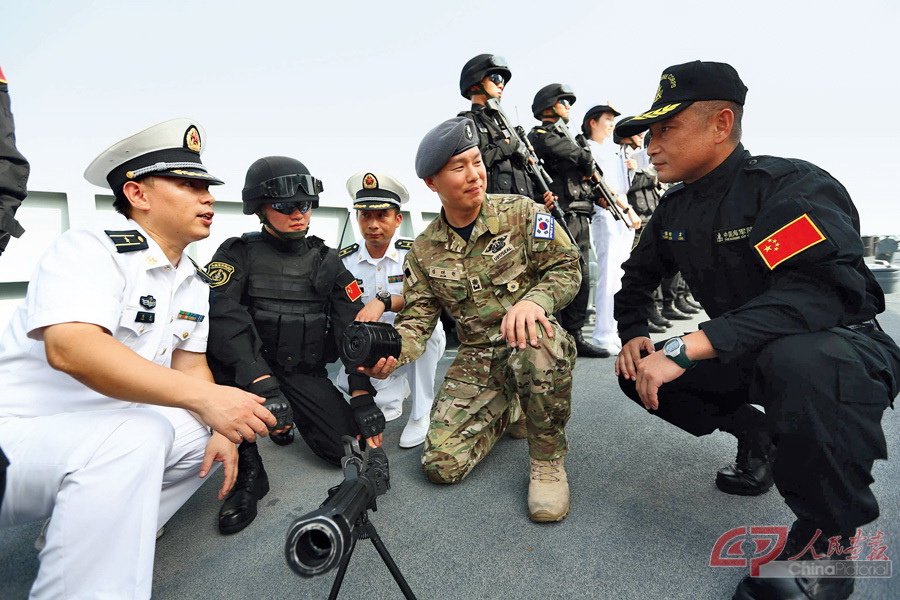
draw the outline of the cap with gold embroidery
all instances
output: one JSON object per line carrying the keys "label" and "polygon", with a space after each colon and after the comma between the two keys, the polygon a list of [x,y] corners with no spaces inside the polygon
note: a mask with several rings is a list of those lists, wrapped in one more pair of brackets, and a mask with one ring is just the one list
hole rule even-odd
{"label": "cap with gold embroidery", "polygon": [[703,62],[699,60],[669,67],[662,73],[653,103],[649,111],[626,120],[620,121],[615,128],[615,133],[623,138],[642,132],[655,122],[671,117],[697,101],[719,100],[730,101],[743,106],[747,91],[736,70],[730,64],[714,62]]}
{"label": "cap with gold embroidery", "polygon": [[128,181],[135,181],[150,176],[177,177],[202,180],[212,184],[223,184],[221,180],[208,173],[200,158],[205,140],[205,131],[194,119],[178,118],[155,125],[116,143],[102,153],[89,165],[84,174],[87,181],[100,187],[107,187],[116,192]]}
{"label": "cap with gold embroidery", "polygon": [[349,194],[354,200],[353,208],[365,210],[380,210],[392,208],[398,208],[409,200],[409,195],[405,186],[392,176],[382,173],[360,172],[353,175],[347,180],[346,187]]}

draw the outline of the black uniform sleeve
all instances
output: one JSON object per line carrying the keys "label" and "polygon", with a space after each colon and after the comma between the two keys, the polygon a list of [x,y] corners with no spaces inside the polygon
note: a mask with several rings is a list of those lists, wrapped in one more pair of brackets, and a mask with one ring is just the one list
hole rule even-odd
{"label": "black uniform sleeve", "polygon": [[649,337],[647,321],[651,314],[654,301],[653,294],[663,278],[672,277],[677,270],[673,257],[660,242],[660,225],[662,221],[661,215],[665,208],[661,206],[648,221],[642,232],[637,245],[623,265],[624,272],[621,289],[614,296],[614,318],[617,323],[620,339],[624,343],[636,337]]}
{"label": "black uniform sleeve", "polygon": [[335,342],[339,344],[348,326],[354,321],[357,314],[364,306],[359,295],[355,277],[345,267],[336,250],[329,248],[323,259],[321,268],[333,282],[329,295],[330,303],[330,315],[332,322],[332,330]]}
{"label": "black uniform sleeve", "polygon": [[[486,110],[477,112],[467,111],[458,114],[471,119],[475,122],[479,138],[479,146],[485,166],[489,169],[494,163],[510,159],[516,154],[518,141],[513,134],[509,141],[501,137],[499,130]],[[487,132],[481,130],[486,128]]]}
{"label": "black uniform sleeve", "polygon": [[26,186],[30,169],[28,160],[16,149],[13,117],[11,111],[7,84],[0,80],[0,255],[4,251],[11,237],[20,237],[25,231],[14,217],[17,210],[26,196]]}
{"label": "black uniform sleeve", "polygon": [[[763,242],[756,256],[769,272],[767,289],[741,306],[701,325],[721,359],[726,362],[758,350],[771,341],[788,335],[819,331],[841,325],[858,323],[873,317],[884,308],[883,294],[863,262],[864,249],[860,238],[857,212],[843,186],[823,171],[808,164],[798,172],[775,182],[763,193],[761,207],[753,226],[750,243],[755,246]],[[778,264],[770,265],[763,259],[769,239],[785,243],[800,232],[791,225],[798,224],[813,234],[808,241],[819,238],[807,223],[820,232],[822,239],[790,256],[786,253]]]}
{"label": "black uniform sleeve", "polygon": [[236,384],[245,388],[256,378],[273,372],[262,356],[262,343],[247,307],[242,301],[247,284],[247,258],[246,245],[237,238],[231,238],[222,244],[207,267],[208,272],[216,271],[216,263],[222,263],[233,268],[233,272],[221,282],[212,283],[211,320],[207,354],[212,357],[211,365],[221,364],[232,373]]}
{"label": "black uniform sleeve", "polygon": [[537,155],[546,162],[560,168],[576,168],[585,170],[585,175],[590,175],[589,170],[592,163],[592,156],[589,150],[575,144],[566,136],[554,128],[548,128],[541,125],[532,129],[528,136]]}

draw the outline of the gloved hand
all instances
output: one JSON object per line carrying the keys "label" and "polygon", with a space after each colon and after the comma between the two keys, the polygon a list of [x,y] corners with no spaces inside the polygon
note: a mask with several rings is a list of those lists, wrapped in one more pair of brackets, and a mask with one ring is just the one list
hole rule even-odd
{"label": "gloved hand", "polygon": [[382,411],[376,406],[373,395],[367,393],[355,396],[350,399],[350,405],[353,411],[355,420],[364,439],[370,438],[384,431],[386,423]]}
{"label": "gloved hand", "polygon": [[290,404],[282,392],[275,377],[271,376],[248,385],[247,391],[267,399],[263,404],[277,419],[276,425],[267,427],[271,431],[281,430],[293,424],[293,414]]}

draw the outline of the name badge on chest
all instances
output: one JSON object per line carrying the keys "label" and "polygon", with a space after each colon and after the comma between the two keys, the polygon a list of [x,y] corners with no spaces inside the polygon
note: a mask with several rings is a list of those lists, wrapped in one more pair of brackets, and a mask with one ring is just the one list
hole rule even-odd
{"label": "name badge on chest", "polygon": [[662,230],[660,234],[662,239],[667,241],[682,242],[686,242],[686,233],[682,230]]}
{"label": "name badge on chest", "polygon": [[444,279],[448,280],[459,281],[461,277],[460,270],[456,269],[436,267],[429,267],[429,276],[433,278]]}

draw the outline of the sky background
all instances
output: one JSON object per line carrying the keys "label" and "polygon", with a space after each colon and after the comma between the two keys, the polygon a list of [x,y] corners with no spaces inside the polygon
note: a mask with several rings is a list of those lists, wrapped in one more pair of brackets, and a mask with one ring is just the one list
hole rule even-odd
{"label": "sky background", "polygon": [[409,187],[413,203],[436,206],[436,197],[414,176],[414,158],[419,140],[433,126],[469,106],[458,92],[459,71],[467,60],[480,52],[505,55],[514,73],[502,100],[509,117],[529,129],[536,123],[529,111],[534,92],[550,82],[569,83],[577,92],[573,123],[592,105],[608,102],[627,116],[649,109],[663,68],[696,59],[732,63],[749,89],[744,116],[744,144],[751,152],[807,159],[830,172],[848,188],[860,212],[862,234],[900,234],[894,154],[900,140],[900,120],[895,116],[900,96],[900,9],[896,0],[708,2],[688,0],[664,2],[392,2],[218,1],[0,0],[0,63],[9,81],[20,149],[32,163],[30,190],[66,192],[76,207],[72,224],[89,217],[97,189],[83,180],[83,170],[100,151],[122,138],[163,120],[184,116],[196,119],[207,129],[203,162],[227,184],[215,190],[217,199],[239,201],[245,170],[257,157],[282,154],[300,159],[325,185],[324,206],[348,206],[345,179],[360,170],[387,171]]}

